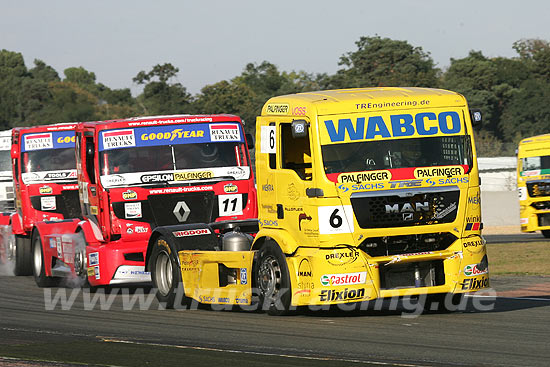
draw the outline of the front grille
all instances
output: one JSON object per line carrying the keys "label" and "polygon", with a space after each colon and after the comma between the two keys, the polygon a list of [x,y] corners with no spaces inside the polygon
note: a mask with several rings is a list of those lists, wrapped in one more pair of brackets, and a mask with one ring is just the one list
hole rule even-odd
{"label": "front grille", "polygon": [[365,239],[360,245],[361,249],[370,256],[375,257],[409,254],[417,254],[427,252],[438,251],[445,250],[454,243],[458,238],[451,233],[428,233],[426,234],[420,234],[396,236],[372,237]]}
{"label": "front grille", "polygon": [[447,186],[445,187],[419,188],[353,193],[351,197],[351,202],[356,219],[361,228],[377,228],[448,223],[453,222],[457,215],[460,192],[457,186]]}
{"label": "front grille", "polygon": [[539,180],[537,181],[530,181],[526,184],[529,196],[531,197],[550,196],[550,180]]}
{"label": "front grille", "polygon": [[380,264],[380,288],[383,289],[409,288],[428,287],[441,285],[445,285],[445,277],[443,260],[434,260],[436,261],[412,262],[413,263]]}
{"label": "front grille", "polygon": [[[61,195],[33,196],[31,198],[31,205],[36,210],[44,211],[54,213],[62,214],[64,218],[77,218],[81,216],[81,210],[78,190],[62,190]],[[43,206],[43,198],[50,198],[55,196],[55,204],[51,206],[53,199],[48,199],[47,205]]]}

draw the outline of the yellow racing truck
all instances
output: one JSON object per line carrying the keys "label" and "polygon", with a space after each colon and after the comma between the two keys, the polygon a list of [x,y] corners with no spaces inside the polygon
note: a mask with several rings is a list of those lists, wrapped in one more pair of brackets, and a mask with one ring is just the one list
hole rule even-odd
{"label": "yellow racing truck", "polygon": [[472,126],[482,123],[480,110],[469,110],[465,98],[459,94],[444,90],[419,88],[369,88],[311,92],[274,97],[266,102],[256,124],[256,158],[259,223],[249,220],[174,227],[151,237],[153,248],[147,262],[154,284],[158,289],[157,298],[169,307],[180,302],[258,306],[272,314],[282,314],[297,307],[357,303],[383,298],[418,296],[430,301],[430,308],[453,308],[464,293],[476,291],[489,286],[488,264],[481,222],[479,178]]}
{"label": "yellow racing truck", "polygon": [[550,134],[545,134],[524,139],[520,141],[518,150],[517,182],[520,205],[520,223],[522,232],[534,232],[540,230],[544,237],[550,238]]}

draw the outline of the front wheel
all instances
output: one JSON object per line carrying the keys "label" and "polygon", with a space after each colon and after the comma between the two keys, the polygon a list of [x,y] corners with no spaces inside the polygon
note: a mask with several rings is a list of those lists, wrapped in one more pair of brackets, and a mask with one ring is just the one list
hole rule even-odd
{"label": "front wheel", "polygon": [[31,239],[17,235],[15,239],[14,264],[15,262],[14,273],[17,276],[21,276],[30,275],[33,273],[32,266],[32,253]]}
{"label": "front wheel", "polygon": [[39,233],[36,231],[33,235],[32,244],[33,250],[32,248],[33,255],[32,257],[34,277],[36,284],[40,287],[51,287],[59,285],[59,278],[49,277],[45,275],[44,257],[42,243]]}
{"label": "front wheel", "polygon": [[277,244],[271,241],[267,241],[261,248],[259,252],[259,258],[256,269],[255,279],[259,294],[260,306],[263,310],[266,310],[269,315],[283,315],[289,312],[291,300],[291,292],[289,272],[285,256],[282,252]]}
{"label": "front wheel", "polygon": [[550,230],[541,230],[542,235],[546,238],[550,238]]}
{"label": "front wheel", "polygon": [[181,271],[177,257],[177,253],[173,250],[163,236],[159,236],[156,240],[153,246],[149,263],[149,267],[153,284],[156,290],[156,296],[159,302],[169,309],[173,308],[180,305],[185,305],[189,303],[189,299],[185,297],[182,279]]}

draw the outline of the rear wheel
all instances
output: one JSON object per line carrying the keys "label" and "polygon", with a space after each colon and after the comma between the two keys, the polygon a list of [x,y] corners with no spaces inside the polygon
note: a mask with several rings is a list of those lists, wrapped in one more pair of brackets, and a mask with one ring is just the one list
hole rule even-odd
{"label": "rear wheel", "polygon": [[30,275],[33,273],[32,266],[32,254],[31,241],[29,238],[21,236],[16,236],[15,241],[15,256],[14,261],[15,265],[14,272],[16,276],[21,276]]}
{"label": "rear wheel", "polygon": [[546,238],[550,238],[550,230],[541,230],[542,235]]}
{"label": "rear wheel", "polygon": [[279,247],[274,241],[266,241],[259,251],[259,258],[256,269],[255,279],[259,294],[260,307],[265,310],[271,315],[283,315],[289,312],[291,300],[291,294],[290,279],[286,259]]}
{"label": "rear wheel", "polygon": [[33,263],[33,269],[34,277],[36,284],[40,287],[48,287],[57,286],[59,283],[59,278],[49,277],[45,275],[44,257],[41,238],[37,230],[33,235],[33,241],[32,239],[33,249],[33,257],[32,255]]}
{"label": "rear wheel", "polygon": [[173,250],[163,236],[159,236],[156,240],[153,246],[149,263],[149,267],[153,284],[156,290],[156,297],[161,304],[170,309],[180,305],[185,305],[189,303],[190,299],[185,297],[182,279],[181,271],[177,257],[177,253]]}

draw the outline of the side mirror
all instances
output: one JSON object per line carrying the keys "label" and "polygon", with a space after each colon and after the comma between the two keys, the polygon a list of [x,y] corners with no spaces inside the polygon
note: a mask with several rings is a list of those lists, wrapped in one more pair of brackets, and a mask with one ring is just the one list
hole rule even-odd
{"label": "side mirror", "polygon": [[293,138],[302,138],[307,136],[308,132],[307,127],[308,129],[308,122],[304,120],[294,120],[291,125]]}
{"label": "side mirror", "polygon": [[248,133],[246,133],[245,136],[247,143],[247,148],[250,150],[254,149],[254,142],[252,134]]}
{"label": "side mirror", "polygon": [[472,126],[476,128],[480,128],[482,124],[482,114],[480,109],[470,109],[470,115],[472,123]]}
{"label": "side mirror", "polygon": [[11,148],[11,158],[14,159],[18,158],[19,156],[19,146],[17,144],[13,144]]}

